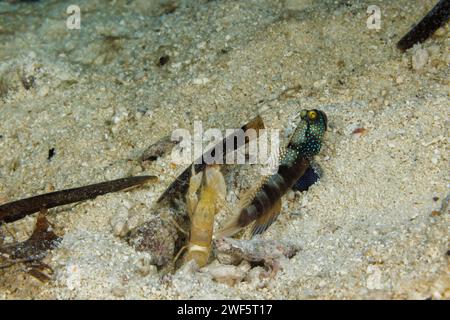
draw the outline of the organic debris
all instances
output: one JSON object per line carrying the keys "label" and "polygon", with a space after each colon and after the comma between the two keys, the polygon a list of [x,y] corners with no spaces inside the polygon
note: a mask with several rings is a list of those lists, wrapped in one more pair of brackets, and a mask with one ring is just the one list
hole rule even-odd
{"label": "organic debris", "polygon": [[[189,186],[189,180],[191,176],[192,166],[194,166],[195,172],[200,172],[205,168],[206,164],[204,161],[204,157],[207,155],[215,156],[213,151],[217,149],[215,145],[214,147],[205,152],[200,159],[198,159],[182,172],[170,186],[166,190],[159,198],[157,202],[159,203],[164,200],[177,198],[180,194],[184,195],[187,191]],[[222,142],[223,145],[222,150],[227,150],[227,145],[231,152],[245,145],[251,140],[247,137],[246,137],[244,144],[240,144],[239,139],[234,139],[235,135],[231,133],[231,135],[225,138]],[[252,129],[256,130],[258,137],[258,132],[260,129],[264,129],[264,124],[262,118],[259,116],[257,116],[239,129],[245,131],[248,129]],[[224,151],[223,157],[225,163],[226,153]],[[234,148],[229,148],[230,144]]]}
{"label": "organic debris", "polygon": [[7,94],[10,88],[9,89],[9,85],[6,81],[1,75],[0,78],[0,98],[6,97]]}
{"label": "organic debris", "polygon": [[36,80],[34,76],[28,76],[22,75],[20,78],[21,82],[23,86],[26,90],[30,90],[35,84],[35,80]]}
{"label": "organic debris", "polygon": [[165,55],[161,56],[158,60],[157,64],[158,66],[162,66],[166,65],[169,61],[170,60],[170,56],[168,55]]}
{"label": "organic debris", "polygon": [[251,268],[250,264],[246,261],[242,261],[242,262],[239,266],[218,264],[212,264],[200,270],[201,272],[205,272],[210,274],[214,280],[220,283],[224,283],[230,286],[233,286],[238,283],[244,280]]}
{"label": "organic debris", "polygon": [[161,139],[148,147],[143,153],[140,157],[139,160],[142,162],[152,162],[163,156],[167,153],[170,152],[173,147],[178,143],[177,141],[173,141],[171,140],[171,136],[166,136]]}
{"label": "organic debris", "polygon": [[127,242],[138,251],[150,253],[152,257],[150,263],[159,267],[163,267],[173,260],[175,253],[175,247],[178,236],[176,229],[174,225],[165,221],[159,216],[158,216],[144,223],[130,232],[127,237]]}
{"label": "organic debris", "polygon": [[355,137],[359,138],[366,135],[368,131],[367,129],[363,128],[356,128],[352,133]]}
{"label": "organic debris", "polygon": [[289,259],[296,255],[302,248],[298,245],[290,242],[274,240],[267,240],[256,237],[250,240],[239,240],[231,238],[222,238],[214,240],[215,253],[217,258],[220,263],[238,265],[243,261],[247,261],[254,265],[262,264],[270,269],[274,274],[279,268],[278,261],[287,258]]}
{"label": "organic debris", "polygon": [[95,197],[109,193],[118,191],[139,185],[141,185],[149,181],[154,181],[158,178],[154,176],[137,176],[135,177],[124,178],[90,185],[72,189],[68,189],[39,195],[0,205],[0,222],[12,222],[21,219],[42,209],[48,209],[67,204],[95,198]]}
{"label": "organic debris", "polygon": [[0,253],[8,255],[10,259],[17,260],[27,259],[28,260],[37,260],[41,259],[47,250],[54,248],[59,240],[59,238],[53,231],[52,227],[46,218],[46,210],[42,210],[37,217],[35,228],[30,238],[23,242],[18,243],[1,247],[0,248]]}
{"label": "organic debris", "polygon": [[443,214],[447,214],[450,212],[448,212],[450,200],[450,194],[446,196],[442,201],[441,207],[439,211]]}
{"label": "organic debris", "polygon": [[49,160],[49,161],[55,156],[56,152],[55,148],[50,148],[48,152],[48,155],[47,160]]}
{"label": "organic debris", "polygon": [[52,272],[50,267],[40,261],[46,256],[48,251],[56,247],[61,239],[53,232],[53,228],[46,218],[46,214],[47,210],[41,210],[37,218],[35,228],[31,236],[26,240],[22,242],[5,245],[0,246],[0,257],[4,260],[0,265],[0,269],[9,267],[19,263],[26,263],[30,268],[26,271],[36,278],[41,281],[46,281],[51,278],[42,271],[46,270],[52,273]]}
{"label": "organic debris", "polygon": [[417,43],[421,43],[428,39],[435,31],[449,20],[450,14],[450,1],[446,0],[440,0],[428,13],[420,22],[416,25],[397,43],[397,47],[401,50],[404,51],[412,47]]}

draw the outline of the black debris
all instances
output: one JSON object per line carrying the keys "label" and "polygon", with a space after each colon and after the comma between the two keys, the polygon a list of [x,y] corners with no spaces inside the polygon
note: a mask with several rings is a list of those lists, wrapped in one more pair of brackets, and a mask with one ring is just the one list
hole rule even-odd
{"label": "black debris", "polygon": [[164,55],[160,57],[158,61],[158,64],[159,66],[163,66],[169,62],[170,58],[168,55]]}
{"label": "black debris", "polygon": [[397,47],[401,50],[404,51],[412,47],[414,44],[423,42],[427,39],[440,27],[449,20],[450,14],[450,0],[440,0],[426,16],[415,26],[397,43]]}
{"label": "black debris", "polygon": [[52,149],[49,149],[48,154],[48,158],[46,159],[50,160],[54,157],[56,153],[55,148],[50,148]]}
{"label": "black debris", "polygon": [[136,176],[134,177],[124,178],[90,185],[77,188],[63,190],[44,194],[7,203],[0,206],[0,222],[14,222],[38,211],[85,200],[92,199],[100,195],[118,191],[143,184],[149,181],[154,181],[158,178],[154,176]]}

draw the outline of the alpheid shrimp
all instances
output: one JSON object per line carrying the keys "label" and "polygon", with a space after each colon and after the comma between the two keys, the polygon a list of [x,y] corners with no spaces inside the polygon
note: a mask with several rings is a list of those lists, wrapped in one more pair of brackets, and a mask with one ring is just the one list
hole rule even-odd
{"label": "alpheid shrimp", "polygon": [[[194,166],[192,166],[192,174],[186,198],[187,208],[191,223],[188,245],[182,248],[177,256],[185,249],[187,249],[187,253],[184,259],[186,261],[195,260],[200,268],[205,266],[208,262],[211,251],[214,222],[214,218],[224,201],[226,194],[226,183],[218,165],[210,165],[205,168],[204,172],[195,173]],[[201,191],[198,198],[197,193],[201,186]]]}

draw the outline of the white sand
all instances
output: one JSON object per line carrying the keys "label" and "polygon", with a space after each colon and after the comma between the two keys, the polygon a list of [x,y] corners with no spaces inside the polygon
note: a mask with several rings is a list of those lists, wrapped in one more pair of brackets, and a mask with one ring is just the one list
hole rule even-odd
{"label": "white sand", "polygon": [[[396,41],[433,6],[435,1],[376,1],[382,12],[382,29],[377,31],[366,28],[368,1],[304,1],[113,1],[78,1],[82,11],[81,30],[68,30],[65,25],[67,3],[46,0],[36,4],[11,5],[0,1],[0,88],[10,88],[0,99],[0,203],[53,190],[74,187],[135,174],[158,174],[161,183],[126,192],[111,194],[74,206],[52,210],[49,218],[64,238],[59,248],[52,251],[45,260],[54,270],[54,279],[44,285],[22,271],[20,266],[0,271],[0,298],[123,298],[127,299],[222,298],[292,299],[305,298],[450,298],[448,249],[449,221],[447,211],[437,214],[448,192],[449,31],[447,26],[423,45],[429,58],[415,57],[419,70],[412,69],[412,56],[419,48],[401,54],[395,47]],[[285,129],[301,108],[320,108],[328,114],[330,126],[325,145],[317,160],[324,170],[324,178],[307,192],[284,204],[282,216],[263,237],[270,239],[296,240],[303,248],[273,279],[260,286],[243,281],[233,287],[215,282],[206,274],[183,269],[172,276],[152,273],[144,277],[137,271],[138,260],[147,257],[113,234],[110,219],[118,215],[131,216],[140,223],[153,217],[155,200],[183,168],[171,169],[168,155],[143,172],[135,159],[151,144],[177,128],[192,129],[193,120],[202,120],[205,127],[236,128],[259,113],[269,128]],[[256,169],[243,165],[227,177],[230,198],[259,179]],[[7,226],[19,241],[27,238],[33,228],[34,216]],[[35,77],[35,86],[26,91],[18,74]],[[162,68],[155,64],[164,53],[171,58]],[[358,138],[351,132],[362,126],[368,133]],[[3,226],[0,233],[6,243],[13,241]],[[56,156],[48,162],[48,149],[55,148]],[[175,11],[164,15],[171,7],[166,3],[177,3]],[[228,218],[224,212],[218,218],[218,225]]]}

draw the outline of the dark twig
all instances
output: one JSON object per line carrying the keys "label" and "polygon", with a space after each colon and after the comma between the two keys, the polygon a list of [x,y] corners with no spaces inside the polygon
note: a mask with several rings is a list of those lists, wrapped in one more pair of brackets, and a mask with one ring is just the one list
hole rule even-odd
{"label": "dark twig", "polygon": [[2,264],[0,264],[0,269],[3,269],[8,268],[16,264],[23,263],[28,263],[40,260],[40,258],[36,258],[35,257],[31,258],[15,259],[12,260],[10,259],[6,262]]}
{"label": "dark twig", "polygon": [[404,51],[412,47],[414,44],[423,42],[427,39],[440,27],[449,20],[450,14],[450,0],[440,0],[426,16],[415,26],[397,43],[397,47],[401,50]]}
{"label": "dark twig", "polygon": [[0,206],[0,222],[12,222],[21,219],[42,209],[48,209],[63,205],[90,199],[94,198],[100,195],[118,191],[142,184],[151,180],[155,180],[158,178],[154,176],[138,176],[134,177],[124,178],[90,185],[72,189],[68,189],[40,195],[4,204]]}
{"label": "dark twig", "polygon": [[[204,158],[208,155],[215,156],[214,154],[216,149],[216,145],[203,154],[200,161],[197,160],[182,172],[176,179],[157,200],[158,203],[166,199],[171,198],[179,194],[186,194],[189,184],[189,180],[191,175],[191,166],[195,164],[195,172],[200,172],[205,168],[206,164]],[[255,129],[257,133],[259,129],[264,129],[264,124],[262,119],[259,115],[245,125],[240,128],[245,132],[248,129]],[[237,150],[244,145],[238,140],[237,142],[234,138],[233,134],[223,139],[222,144],[222,150],[227,151],[227,146],[233,145],[232,151]],[[227,152],[223,152],[223,158],[225,161],[226,153]],[[248,144],[249,140],[246,138],[244,144]]]}
{"label": "dark twig", "polygon": [[28,239],[22,242],[18,242],[11,244],[0,246],[0,253],[8,255],[9,258],[13,260],[24,259],[34,259],[32,258],[40,259],[44,257],[47,251],[57,246],[61,238],[56,235],[53,231],[52,225],[49,222],[46,217],[47,209],[42,209],[38,215],[33,233]]}

